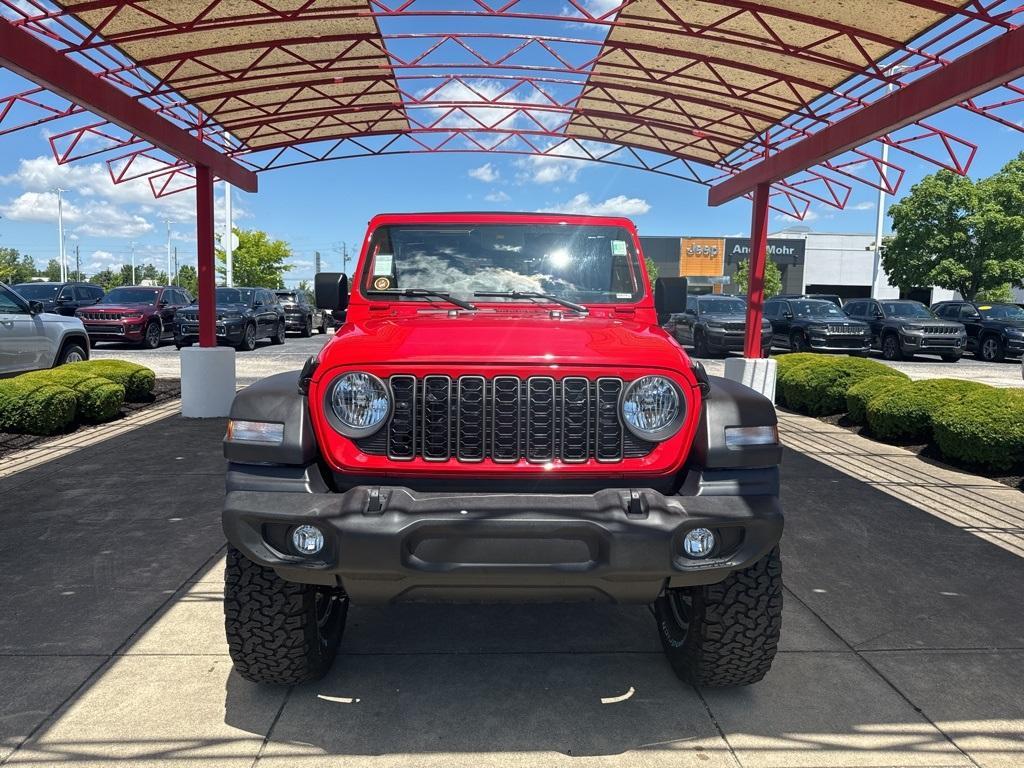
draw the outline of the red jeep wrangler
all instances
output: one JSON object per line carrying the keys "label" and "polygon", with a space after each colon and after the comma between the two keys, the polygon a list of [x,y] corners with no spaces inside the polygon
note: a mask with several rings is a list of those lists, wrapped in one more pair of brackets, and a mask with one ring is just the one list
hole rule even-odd
{"label": "red jeep wrangler", "polygon": [[345,275],[320,274],[315,281],[318,307],[349,312],[337,334],[302,371],[272,376],[238,393],[224,443],[228,464],[223,526],[229,542],[225,595],[226,631],[234,666],[249,681],[290,684],[322,676],[336,654],[349,605],[402,601],[607,601],[651,604],[666,654],[679,677],[698,686],[746,685],[764,677],[778,648],[782,605],[777,417],[770,401],[744,386],[706,375],[658,325],[658,317],[683,309],[686,280],[666,278],[651,291],[635,228],[627,219],[554,215],[472,214],[381,215],[371,220],[350,295]]}

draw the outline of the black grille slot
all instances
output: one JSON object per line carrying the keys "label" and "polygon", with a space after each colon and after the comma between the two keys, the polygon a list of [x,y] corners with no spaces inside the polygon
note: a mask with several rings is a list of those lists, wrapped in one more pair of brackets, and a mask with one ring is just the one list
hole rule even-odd
{"label": "black grille slot", "polygon": [[571,377],[563,380],[561,394],[562,412],[561,459],[566,462],[585,462],[590,454],[590,383],[587,379]]}
{"label": "black grille slot", "polygon": [[492,407],[492,439],[491,456],[495,462],[516,462],[520,456],[520,395],[521,381],[515,377],[496,377],[493,382]]}
{"label": "black grille slot", "polygon": [[602,378],[597,381],[596,418],[597,422],[595,456],[599,461],[613,461],[621,459],[623,438],[621,425],[618,413],[618,404],[623,385],[621,380],[617,379]]}
{"label": "black grille slot", "polygon": [[398,375],[390,377],[390,382],[393,400],[393,415],[387,427],[388,441],[388,454],[391,458],[409,460],[415,458],[416,410],[416,378],[408,375]]}
{"label": "black grille slot", "polygon": [[482,461],[485,457],[485,449],[486,387],[484,378],[480,376],[465,376],[458,380],[457,448],[457,457],[464,461]]}
{"label": "black grille slot", "polygon": [[488,458],[495,462],[514,463],[524,459],[539,463],[558,460],[568,463],[584,463],[591,459],[612,463],[627,458],[641,458],[653,451],[657,444],[640,440],[624,429],[619,417],[619,402],[624,384],[619,378],[602,378],[594,382],[578,376],[558,380],[544,376],[522,379],[512,376],[499,376],[489,380],[479,374],[455,379],[435,374],[420,379],[404,373],[389,378],[393,404],[392,416],[385,427],[374,435],[354,441],[362,452],[406,462],[417,457],[430,461],[481,462]]}
{"label": "black grille slot", "polygon": [[426,376],[423,381],[422,414],[422,455],[427,460],[446,460],[450,457],[451,425],[450,413],[451,399],[451,379],[446,376]]}

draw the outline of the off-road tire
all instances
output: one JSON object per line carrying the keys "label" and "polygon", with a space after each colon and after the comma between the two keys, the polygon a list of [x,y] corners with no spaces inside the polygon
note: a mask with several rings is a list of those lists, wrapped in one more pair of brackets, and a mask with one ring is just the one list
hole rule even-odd
{"label": "off-road tire", "polygon": [[[234,668],[244,679],[257,683],[292,685],[322,677],[329,669],[334,659],[344,628],[349,600],[338,589],[288,582],[278,576],[275,571],[252,562],[233,547],[228,547],[225,575],[224,607],[226,636]],[[322,600],[334,600],[333,613],[322,627],[318,622],[318,598]]]}
{"label": "off-road tire", "polygon": [[[664,650],[677,676],[684,681],[698,687],[726,687],[747,685],[760,681],[769,670],[776,653],[781,629],[783,600],[781,557],[777,548],[748,568],[733,573],[720,583],[706,586],[667,590],[655,603],[655,615]],[[680,622],[680,604],[688,606],[688,622]]]}

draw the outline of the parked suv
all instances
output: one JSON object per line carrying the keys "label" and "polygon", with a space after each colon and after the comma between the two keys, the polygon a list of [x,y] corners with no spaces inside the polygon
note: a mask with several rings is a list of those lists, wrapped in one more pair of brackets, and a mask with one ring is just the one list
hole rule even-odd
{"label": "parked suv", "polygon": [[[695,357],[707,357],[713,354],[725,354],[731,351],[743,351],[745,346],[747,305],[742,299],[732,296],[710,295],[696,296],[692,295],[687,297],[686,309],[681,313],[672,315],[664,327],[680,344],[693,347]],[[771,347],[772,325],[766,320],[762,320],[762,354],[766,357]]]}
{"label": "parked suv", "polygon": [[838,307],[842,309],[845,303],[842,297],[836,294],[779,294],[774,298],[795,299],[815,299],[828,301],[834,304]]}
{"label": "parked suv", "polygon": [[87,334],[80,320],[62,315],[44,312],[42,304],[37,301],[30,301],[4,284],[0,283],[0,375],[9,375],[89,359],[89,343]]}
{"label": "parked suv", "polygon": [[185,290],[177,287],[123,286],[112,289],[96,305],[76,311],[76,316],[82,320],[92,342],[103,341],[119,341],[136,343],[144,348],[155,349],[164,340],[173,338],[174,316],[179,309],[192,303],[192,296]]}
{"label": "parked suv", "polygon": [[[260,339],[270,339],[273,344],[284,344],[286,336],[285,314],[273,291],[267,289],[243,287],[237,288],[220,287],[215,290],[216,306],[216,336],[219,343],[235,346],[239,351],[252,351]],[[199,325],[198,306],[192,305],[177,312],[174,328],[174,341],[178,350],[198,341]]]}
{"label": "parked suv", "polygon": [[335,656],[349,604],[383,604],[407,600],[559,601],[590,600],[652,604],[658,632],[676,675],[699,686],[743,685],[763,678],[777,650],[782,605],[777,419],[771,402],[746,386],[706,375],[656,322],[685,307],[685,279],[665,279],[651,292],[635,227],[624,218],[491,213],[381,215],[372,220],[355,273],[351,302],[344,274],[317,275],[317,305],[330,311],[348,307],[347,323],[301,371],[273,375],[243,390],[234,400],[224,444],[228,464],[223,526],[229,542],[225,590],[226,632],[233,664],[242,677],[258,682],[291,684],[323,675]]}
{"label": "parked suv", "polygon": [[865,322],[871,327],[873,347],[880,350],[884,358],[892,361],[911,358],[916,354],[926,354],[939,355],[944,362],[956,362],[961,358],[966,336],[964,326],[958,322],[940,319],[920,302],[909,300],[879,300],[869,299],[849,301],[843,309],[849,317]]}
{"label": "parked suv", "polygon": [[279,290],[274,292],[284,310],[287,330],[293,332],[298,332],[305,337],[311,336],[314,328],[321,334],[325,334],[332,323],[330,313],[316,307],[310,296],[303,290]]}
{"label": "parked suv", "polygon": [[1016,304],[1004,303],[975,303],[963,301],[947,301],[934,304],[931,309],[939,318],[958,321],[966,327],[966,347],[977,357],[988,362],[1001,362],[1007,357],[1021,357],[1024,352],[1024,310]]}
{"label": "parked suv", "polygon": [[80,282],[27,282],[14,285],[14,289],[27,300],[40,302],[45,312],[74,316],[78,309],[93,305],[103,298],[104,290],[101,286]]}
{"label": "parked suv", "polygon": [[871,347],[871,329],[866,323],[848,318],[832,301],[815,299],[798,299],[774,297],[764,304],[764,317],[770,321],[773,328],[772,344],[798,352],[843,352],[866,357]]}

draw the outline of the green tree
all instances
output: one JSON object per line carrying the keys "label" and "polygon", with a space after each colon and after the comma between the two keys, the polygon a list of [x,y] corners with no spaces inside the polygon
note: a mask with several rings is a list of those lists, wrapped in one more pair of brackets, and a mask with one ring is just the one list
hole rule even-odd
{"label": "green tree", "polygon": [[16,250],[12,248],[0,248],[0,281],[10,284],[25,282],[36,275],[36,268],[32,257],[26,254],[22,255]]}
{"label": "green tree", "polygon": [[1014,303],[1014,293],[1010,284],[1004,284],[996,288],[979,291],[975,296],[975,300],[980,302],[1001,303]]}
{"label": "green tree", "polygon": [[1024,279],[1024,254],[1020,245],[1024,240],[1024,157],[1023,153],[993,176],[977,182],[945,170],[927,177],[913,187],[908,195],[890,208],[894,233],[883,250],[882,263],[891,283],[905,290],[932,285],[956,291],[970,301],[981,293],[999,289],[1006,284],[1017,285]]}
{"label": "green tree", "polygon": [[55,282],[59,282],[61,279],[61,267],[60,262],[56,259],[50,259],[47,264],[47,266],[43,274],[47,279],[48,281]]}
{"label": "green tree", "polygon": [[[285,262],[292,256],[290,246],[282,240],[271,240],[265,232],[257,230],[242,230],[235,227],[234,231],[239,240],[239,245],[233,252],[233,264],[232,268],[234,285],[260,287],[275,289],[284,287],[283,274],[293,268]],[[218,277],[223,281],[225,273],[225,255],[223,249],[217,247],[216,252]]]}
{"label": "green tree", "polygon": [[[119,284],[129,286],[134,284],[131,264],[123,264],[118,273]],[[136,280],[138,276],[136,269]]]}
{"label": "green tree", "polygon": [[[778,266],[769,258],[766,262],[764,289],[764,297],[769,298],[782,292],[782,276]],[[744,295],[748,292],[749,280],[749,260],[743,260],[737,264],[736,271],[733,277],[733,282]]]}
{"label": "green tree", "polygon": [[147,281],[149,284],[162,286],[167,284],[167,275],[165,271],[159,270],[153,264],[146,264],[141,267],[137,266],[136,271],[137,282]]}
{"label": "green tree", "polygon": [[92,282],[101,286],[107,291],[122,284],[120,271],[116,272],[109,268],[105,268],[92,276]]}
{"label": "green tree", "polygon": [[194,296],[198,296],[198,276],[197,269],[190,265],[185,265],[180,267],[178,274],[178,285],[186,289]]}
{"label": "green tree", "polygon": [[652,285],[658,279],[659,271],[657,264],[650,258],[645,258],[645,263],[649,279]]}

